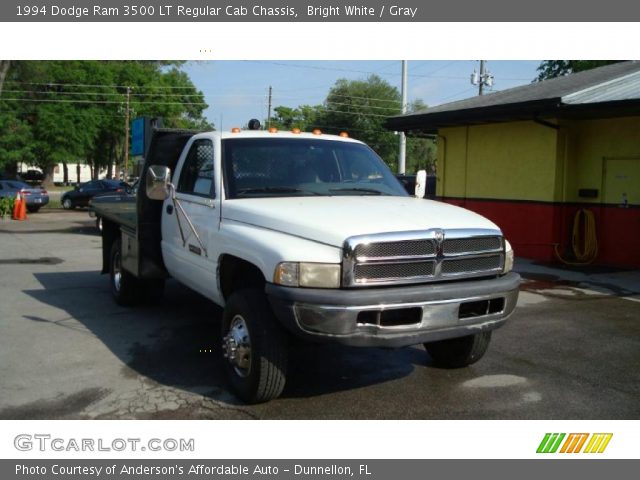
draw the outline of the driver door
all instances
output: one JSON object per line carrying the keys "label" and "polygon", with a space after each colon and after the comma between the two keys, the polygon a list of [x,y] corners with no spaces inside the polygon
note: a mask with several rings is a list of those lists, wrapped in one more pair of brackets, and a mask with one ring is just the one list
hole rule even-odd
{"label": "driver door", "polygon": [[164,261],[170,273],[181,282],[212,300],[217,301],[216,273],[217,258],[214,247],[219,224],[219,196],[216,191],[215,153],[213,140],[207,138],[193,139],[187,150],[187,154],[179,161],[173,180],[175,187],[175,204],[172,198],[165,199],[162,226],[162,246]]}

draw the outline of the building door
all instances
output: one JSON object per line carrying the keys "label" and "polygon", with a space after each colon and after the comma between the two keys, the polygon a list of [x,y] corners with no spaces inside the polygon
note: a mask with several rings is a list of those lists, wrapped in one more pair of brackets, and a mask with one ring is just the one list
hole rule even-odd
{"label": "building door", "polygon": [[604,159],[603,196],[602,223],[599,238],[603,250],[615,265],[629,267],[640,267],[640,250],[639,246],[640,232],[640,156],[619,158],[612,157]]}
{"label": "building door", "polygon": [[636,158],[605,158],[604,165],[604,194],[603,199],[606,204],[616,204],[622,207],[635,205],[640,207],[640,157]]}

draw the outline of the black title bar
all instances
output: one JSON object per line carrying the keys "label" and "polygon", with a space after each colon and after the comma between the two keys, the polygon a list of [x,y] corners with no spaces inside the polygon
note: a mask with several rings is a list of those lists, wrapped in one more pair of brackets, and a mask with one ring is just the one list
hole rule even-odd
{"label": "black title bar", "polygon": [[[3,0],[0,4],[0,21],[5,22],[454,22],[505,22],[569,22],[637,21],[640,17],[640,3],[627,0],[610,0],[606,2],[591,0],[574,1],[570,0],[448,0],[444,1],[416,0],[305,1],[257,0],[252,1],[160,0]],[[539,35],[556,35],[559,41],[571,41],[562,37],[562,31],[554,32],[544,31]]]}

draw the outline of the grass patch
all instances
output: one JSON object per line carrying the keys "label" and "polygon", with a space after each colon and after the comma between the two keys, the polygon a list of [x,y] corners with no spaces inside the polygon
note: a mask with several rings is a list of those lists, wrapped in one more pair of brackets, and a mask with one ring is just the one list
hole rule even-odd
{"label": "grass patch", "polygon": [[57,209],[62,208],[62,206],[60,200],[61,199],[51,199],[51,197],[49,203],[44,206],[43,207],[43,208],[52,209]]}

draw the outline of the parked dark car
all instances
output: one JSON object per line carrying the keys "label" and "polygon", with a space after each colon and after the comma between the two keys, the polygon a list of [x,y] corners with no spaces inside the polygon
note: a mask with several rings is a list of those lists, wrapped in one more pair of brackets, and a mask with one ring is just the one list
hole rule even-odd
{"label": "parked dark car", "polygon": [[125,185],[124,190],[120,191],[99,193],[92,198],[89,202],[89,215],[96,218],[96,228],[100,231],[102,231],[102,219],[100,216],[96,215],[92,205],[94,201],[98,201],[101,203],[111,203],[118,204],[118,207],[114,206],[123,212],[135,213],[136,197],[140,180],[136,180],[132,185]]}
{"label": "parked dark car", "polygon": [[5,197],[16,198],[18,191],[26,200],[27,211],[31,213],[35,213],[43,206],[49,203],[49,197],[48,193],[44,188],[37,186],[31,186],[23,182],[16,180],[0,180],[0,197]]}
{"label": "parked dark car", "polygon": [[64,209],[72,209],[78,207],[84,207],[88,206],[90,199],[99,194],[103,194],[109,192],[125,192],[126,183],[120,180],[110,180],[104,179],[86,182],[75,187],[75,189],[63,194],[61,198],[61,203]]}
{"label": "parked dark car", "polygon": [[[396,178],[401,182],[405,189],[410,195],[414,195],[416,182],[416,175],[396,175]],[[425,194],[423,198],[431,199],[435,199],[436,193],[436,176],[432,174],[430,176],[428,173],[427,178]]]}

